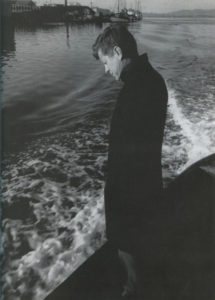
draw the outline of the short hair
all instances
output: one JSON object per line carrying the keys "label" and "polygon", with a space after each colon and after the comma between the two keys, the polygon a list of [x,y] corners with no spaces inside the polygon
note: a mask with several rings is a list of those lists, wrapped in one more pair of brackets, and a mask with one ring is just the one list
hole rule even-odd
{"label": "short hair", "polygon": [[111,25],[104,29],[104,30],[97,38],[95,42],[92,47],[93,51],[93,56],[97,59],[99,59],[98,52],[100,49],[104,55],[108,55],[112,56],[114,47],[116,46],[120,47],[120,48],[122,52],[122,59],[127,58],[133,59],[134,58],[138,56],[137,44],[135,39],[131,33],[130,33],[126,27],[120,24],[115,24],[117,25]]}

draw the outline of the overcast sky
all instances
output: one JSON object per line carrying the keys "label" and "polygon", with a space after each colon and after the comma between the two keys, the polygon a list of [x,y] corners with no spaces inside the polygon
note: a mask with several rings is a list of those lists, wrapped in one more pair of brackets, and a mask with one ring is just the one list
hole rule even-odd
{"label": "overcast sky", "polygon": [[[139,0],[140,5],[143,12],[156,12],[160,13],[173,11],[187,9],[215,9],[215,0]],[[80,4],[85,5],[92,6],[90,5],[101,7],[105,8],[109,8],[112,10],[117,7],[117,0],[68,0],[68,4],[80,3]],[[47,4],[60,4],[64,3],[64,0],[34,0],[38,5]],[[135,8],[135,4],[139,1],[137,0],[120,0],[121,6],[125,6],[128,8]]]}

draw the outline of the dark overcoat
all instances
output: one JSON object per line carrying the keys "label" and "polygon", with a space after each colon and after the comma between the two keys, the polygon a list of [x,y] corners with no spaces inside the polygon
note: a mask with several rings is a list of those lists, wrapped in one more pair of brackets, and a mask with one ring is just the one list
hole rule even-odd
{"label": "dark overcoat", "polygon": [[112,118],[109,139],[108,168],[105,189],[105,199],[106,229],[107,237],[117,248],[132,253],[141,245],[141,237],[150,233],[150,224],[156,220],[156,214],[159,209],[159,202],[162,188],[161,152],[165,121],[168,95],[165,83],[162,77],[151,65],[148,60],[147,54],[143,54],[127,65],[123,70],[121,74],[121,79],[124,84],[119,94]]}

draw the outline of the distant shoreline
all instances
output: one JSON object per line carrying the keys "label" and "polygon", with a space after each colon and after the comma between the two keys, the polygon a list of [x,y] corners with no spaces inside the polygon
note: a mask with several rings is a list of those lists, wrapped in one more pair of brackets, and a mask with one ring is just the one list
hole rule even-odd
{"label": "distant shoreline", "polygon": [[192,18],[215,18],[215,9],[209,10],[199,9],[196,9],[192,10],[186,10],[174,11],[167,13],[143,13],[143,17],[164,17],[164,18],[168,17],[189,18],[187,17]]}
{"label": "distant shoreline", "polygon": [[196,16],[190,15],[191,16],[187,15],[189,16],[183,16],[167,15],[147,15],[143,14],[143,18],[211,18],[211,19],[215,18],[215,16],[211,16],[203,15],[205,16],[199,15],[194,15]]}

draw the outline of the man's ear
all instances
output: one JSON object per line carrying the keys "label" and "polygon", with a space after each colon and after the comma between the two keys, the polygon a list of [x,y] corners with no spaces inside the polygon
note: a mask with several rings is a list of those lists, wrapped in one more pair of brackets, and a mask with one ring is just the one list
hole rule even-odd
{"label": "man's ear", "polygon": [[114,50],[114,52],[118,55],[121,60],[122,58],[122,51],[120,47],[116,46],[115,46],[113,50]]}

